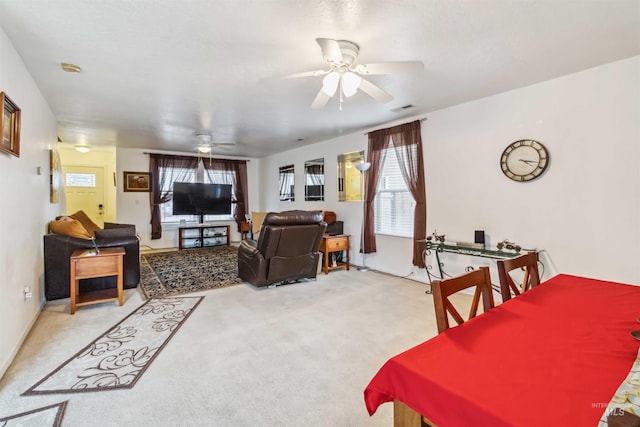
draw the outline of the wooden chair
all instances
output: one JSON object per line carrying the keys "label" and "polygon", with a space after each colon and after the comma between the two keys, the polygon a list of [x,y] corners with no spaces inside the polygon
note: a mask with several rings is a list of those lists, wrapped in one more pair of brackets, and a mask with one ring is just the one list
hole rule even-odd
{"label": "wooden chair", "polygon": [[[443,332],[449,328],[448,312],[459,325],[465,321],[449,300],[450,296],[462,290],[476,287],[468,319],[476,317],[481,295],[483,302],[483,308],[485,312],[494,307],[489,267],[482,267],[454,278],[433,281],[431,285],[439,334]],[[410,408],[402,402],[394,400],[394,427],[427,427],[436,425],[425,417]]]}
{"label": "wooden chair", "polygon": [[[530,252],[515,258],[497,261],[500,285],[503,303],[512,298],[512,292],[516,296],[540,284],[540,280],[538,268],[538,258],[536,252]],[[509,272],[518,269],[522,269],[524,273],[521,287],[517,285],[509,274]]]}
{"label": "wooden chair", "polygon": [[460,276],[443,280],[437,280],[432,282],[432,290],[434,301],[438,333],[442,333],[450,327],[449,324],[448,312],[459,325],[465,321],[453,305],[449,299],[450,296],[462,290],[475,287],[475,292],[473,298],[468,320],[476,316],[479,304],[479,300],[482,295],[483,307],[485,312],[494,307],[494,303],[489,268],[481,266],[478,270],[474,270]]}
{"label": "wooden chair", "polygon": [[640,418],[636,415],[626,411],[620,409],[616,409],[614,413],[608,415],[607,419],[607,423],[609,427],[640,427]]}

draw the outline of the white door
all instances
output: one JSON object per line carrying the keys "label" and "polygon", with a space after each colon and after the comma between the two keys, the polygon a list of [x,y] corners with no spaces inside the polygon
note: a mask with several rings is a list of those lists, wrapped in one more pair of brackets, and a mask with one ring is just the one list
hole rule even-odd
{"label": "white door", "polygon": [[66,210],[68,215],[78,211],[82,210],[100,227],[104,227],[104,220],[103,215],[105,210],[104,185],[104,168],[97,167],[69,166],[63,168],[63,178],[66,200]]}

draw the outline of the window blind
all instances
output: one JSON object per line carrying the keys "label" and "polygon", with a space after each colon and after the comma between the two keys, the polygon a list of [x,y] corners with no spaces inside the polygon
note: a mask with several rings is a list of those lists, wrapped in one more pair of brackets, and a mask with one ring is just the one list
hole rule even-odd
{"label": "window blind", "polygon": [[397,158],[393,148],[386,149],[386,159],[381,173],[376,195],[374,202],[375,216],[375,233],[411,238],[413,235],[413,227],[414,209],[416,204],[413,197],[409,191],[401,173]]}

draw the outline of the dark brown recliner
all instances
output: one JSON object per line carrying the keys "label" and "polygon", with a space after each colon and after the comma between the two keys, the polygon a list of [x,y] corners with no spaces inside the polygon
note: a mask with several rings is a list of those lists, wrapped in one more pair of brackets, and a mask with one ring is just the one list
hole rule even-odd
{"label": "dark brown recliner", "polygon": [[238,251],[238,272],[241,279],[259,287],[267,286],[280,282],[287,282],[307,278],[316,278],[319,258],[319,248],[326,226],[321,212],[295,210],[277,213],[271,212],[265,216],[257,242],[249,239],[241,241]]}

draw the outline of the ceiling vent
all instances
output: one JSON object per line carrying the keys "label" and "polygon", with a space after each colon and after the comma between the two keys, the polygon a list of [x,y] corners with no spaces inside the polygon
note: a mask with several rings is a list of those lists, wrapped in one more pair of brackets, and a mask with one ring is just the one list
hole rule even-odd
{"label": "ceiling vent", "polygon": [[415,108],[415,106],[411,104],[408,104],[406,105],[392,109],[389,111],[396,112],[401,112],[408,109]]}

